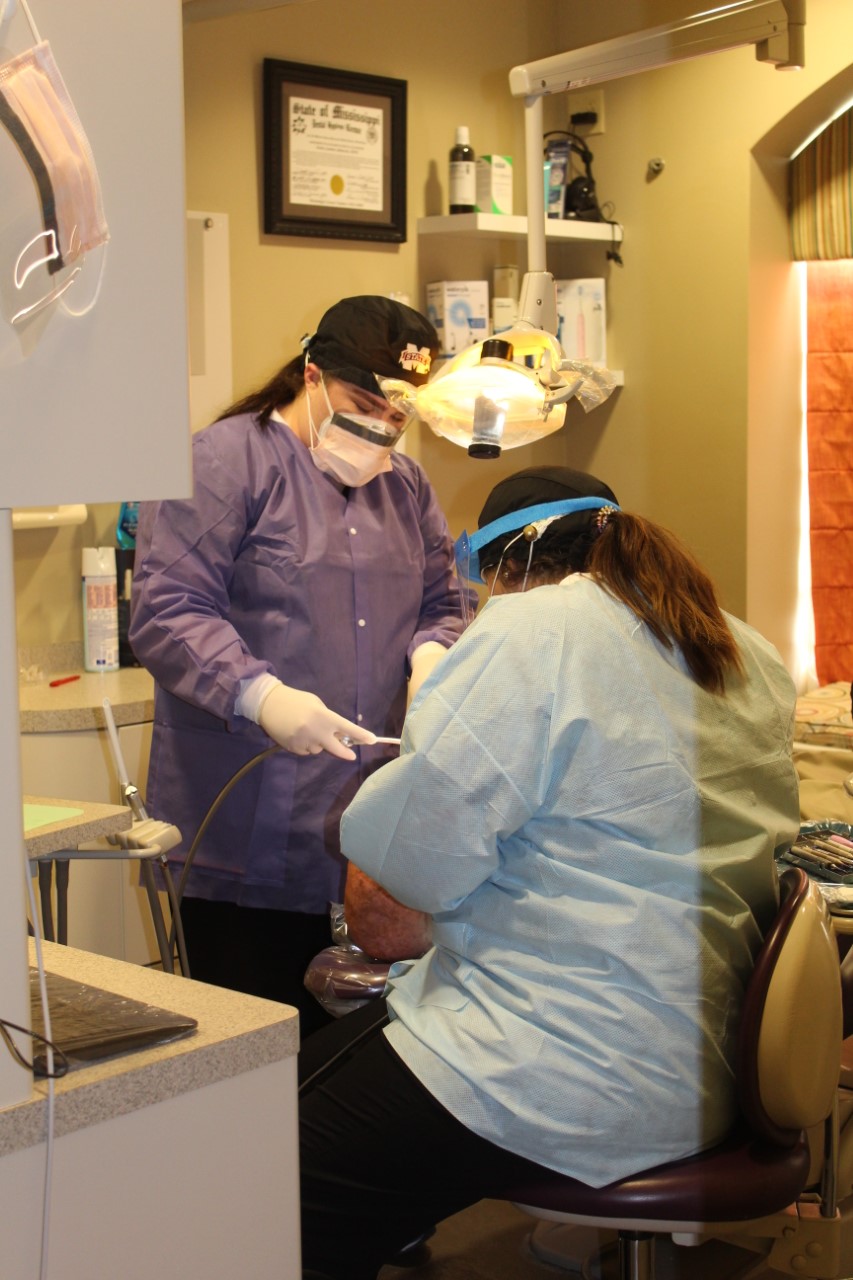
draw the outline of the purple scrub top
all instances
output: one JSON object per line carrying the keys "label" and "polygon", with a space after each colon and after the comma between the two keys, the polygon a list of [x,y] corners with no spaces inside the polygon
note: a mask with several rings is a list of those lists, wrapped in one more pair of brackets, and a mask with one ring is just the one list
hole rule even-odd
{"label": "purple scrub top", "polygon": [[[269,671],[288,685],[314,692],[331,709],[381,735],[399,737],[405,713],[409,656],[425,640],[451,645],[464,628],[450,535],[427,477],[416,461],[394,454],[393,468],[362,487],[347,489],[315,467],[309,451],[288,426],[274,420],[261,429],[252,414],[219,421],[193,437],[194,499],[140,504],[130,639],[135,655],[156,679],[155,720],[146,798],[150,812],[177,825],[185,839],[169,858],[180,864],[210,804],[236,771],[273,743],[258,726],[233,711],[242,682]],[[353,764],[325,754],[301,757],[282,750],[246,773],[217,811],[197,853],[185,892],[194,896],[280,910],[321,913],[341,895],[344,866],[339,847],[339,817],[364,779],[396,752],[379,746],[359,749]]]}

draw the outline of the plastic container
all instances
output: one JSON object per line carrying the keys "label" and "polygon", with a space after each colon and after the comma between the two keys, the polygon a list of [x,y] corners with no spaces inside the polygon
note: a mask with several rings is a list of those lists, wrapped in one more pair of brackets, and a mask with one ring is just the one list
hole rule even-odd
{"label": "plastic container", "polygon": [[111,547],[90,548],[82,550],[82,590],[84,669],[89,672],[102,672],[119,670],[116,559],[115,549]]}
{"label": "plastic container", "polygon": [[116,534],[117,548],[124,550],[133,550],[136,544],[139,510],[139,501],[122,503],[119,512]]}
{"label": "plastic container", "polygon": [[469,131],[467,126],[458,126],[456,130],[456,141],[449,155],[449,210],[451,214],[474,212],[476,207],[476,157],[469,140]]}

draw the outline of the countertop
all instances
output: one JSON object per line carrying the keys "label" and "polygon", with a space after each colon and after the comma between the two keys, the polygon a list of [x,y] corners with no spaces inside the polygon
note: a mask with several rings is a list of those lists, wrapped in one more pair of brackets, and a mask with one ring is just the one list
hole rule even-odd
{"label": "countertop", "polygon": [[[34,859],[77,846],[101,837],[115,834],[132,826],[132,814],[128,807],[93,802],[39,797],[24,795],[23,804],[42,807],[55,806],[65,812],[66,816],[58,816],[56,821],[25,830],[25,840],[28,856]],[[67,815],[69,809],[80,810],[77,814]]]}
{"label": "countertop", "polygon": [[[55,1134],[62,1136],[298,1054],[298,1013],[291,1007],[45,941],[42,945],[46,970],[197,1019],[198,1031],[184,1039],[157,1047],[132,1052],[74,1070],[55,1083]],[[35,1145],[45,1140],[48,1083],[36,1079],[32,1098],[0,1111],[0,1156]],[[35,965],[35,943],[30,939],[30,963]]]}
{"label": "countertop", "polygon": [[[113,672],[89,673],[83,671],[82,645],[72,643],[19,651],[19,670],[20,729],[23,734],[106,728],[102,700],[109,698],[116,726],[143,723],[153,720],[154,680],[144,668],[126,667]],[[78,674],[79,679],[50,688],[50,680]]]}

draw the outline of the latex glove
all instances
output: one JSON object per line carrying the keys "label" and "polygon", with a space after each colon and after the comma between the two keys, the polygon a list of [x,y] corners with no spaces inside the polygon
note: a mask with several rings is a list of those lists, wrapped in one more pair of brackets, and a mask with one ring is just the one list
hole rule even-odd
{"label": "latex glove", "polygon": [[313,755],[325,751],[344,760],[355,760],[356,753],[340,741],[340,735],[346,735],[361,745],[375,742],[374,735],[327,708],[320,698],[311,693],[293,688],[278,682],[268,692],[261,703],[258,715],[258,723],[269,736],[282,747],[296,754]]}
{"label": "latex glove", "polygon": [[423,683],[446,652],[445,647],[436,641],[427,641],[413,651],[410,662],[411,668],[411,675],[409,681],[407,706],[411,703]]}

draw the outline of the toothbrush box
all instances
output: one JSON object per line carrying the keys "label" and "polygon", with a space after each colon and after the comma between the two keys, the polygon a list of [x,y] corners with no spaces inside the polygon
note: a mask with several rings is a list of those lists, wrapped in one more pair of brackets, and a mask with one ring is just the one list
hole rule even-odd
{"label": "toothbrush box", "polygon": [[476,208],[478,212],[509,215],[513,214],[513,160],[508,156],[490,155],[479,157],[476,162]]}
{"label": "toothbrush box", "polygon": [[436,328],[440,343],[440,356],[445,357],[454,356],[467,347],[489,336],[489,296],[488,281],[443,281],[428,283],[426,289],[427,316]]}
{"label": "toothbrush box", "polygon": [[586,360],[591,363],[606,365],[606,306],[605,283],[603,277],[556,281],[558,324],[557,337],[567,358]]}

